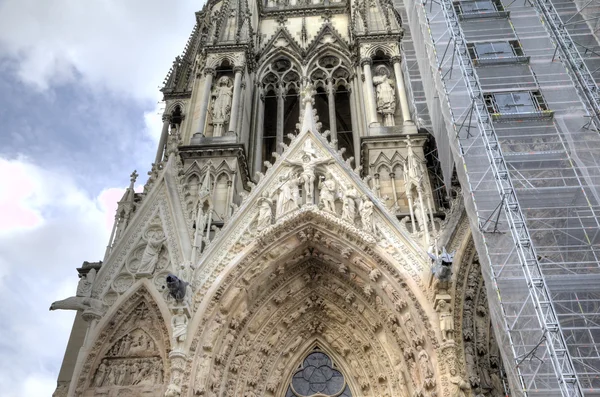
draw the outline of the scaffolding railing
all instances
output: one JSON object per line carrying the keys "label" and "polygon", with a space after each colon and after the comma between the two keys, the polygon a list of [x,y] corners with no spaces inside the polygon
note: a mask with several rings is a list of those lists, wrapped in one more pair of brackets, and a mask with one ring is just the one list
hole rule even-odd
{"label": "scaffolding railing", "polygon": [[[586,130],[583,104],[576,94],[575,87],[561,63],[553,59],[550,39],[533,8],[525,5],[511,8],[511,19],[516,18],[514,32],[507,31],[513,24],[491,19],[470,29],[471,40],[521,40],[532,61],[532,74],[555,114],[554,120],[512,120],[497,124],[487,112],[476,70],[466,49],[466,39],[450,0],[404,1],[424,87],[433,133],[439,146],[452,148],[459,179],[466,192],[465,203],[482,265],[494,328],[504,360],[513,395],[576,396],[600,391],[600,317],[600,304],[592,305],[594,294],[588,292],[586,285],[600,277],[599,238],[600,137],[592,131]],[[582,387],[579,375],[585,376],[586,386]],[[566,293],[556,285],[568,285]],[[546,276],[552,276],[551,283],[547,283]],[[510,73],[503,76],[510,81]],[[479,24],[472,19],[469,24]]]}
{"label": "scaffolding railing", "polygon": [[593,76],[580,53],[577,45],[571,37],[567,29],[567,25],[563,22],[559,14],[553,4],[552,0],[531,0],[542,17],[546,22],[547,29],[567,66],[574,76],[580,91],[585,101],[587,109],[595,125],[597,131],[600,131],[600,90]]}

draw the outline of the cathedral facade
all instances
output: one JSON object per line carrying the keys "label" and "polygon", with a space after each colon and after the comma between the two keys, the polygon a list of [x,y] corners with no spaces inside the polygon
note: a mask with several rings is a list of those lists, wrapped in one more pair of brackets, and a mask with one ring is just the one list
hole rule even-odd
{"label": "cathedral facade", "polygon": [[53,303],[52,308],[78,311],[54,396],[277,397],[344,396],[362,397],[505,396],[502,360],[490,322],[486,291],[458,181],[444,185],[435,156],[437,143],[427,131],[419,128],[402,49],[404,22],[390,1],[302,0],[210,0],[196,16],[196,24],[182,56],[176,59],[162,89],[166,106],[161,140],[143,193],[134,193],[135,172],[117,210],[115,224],[104,261],[85,264],[78,269],[80,280],[75,296]]}

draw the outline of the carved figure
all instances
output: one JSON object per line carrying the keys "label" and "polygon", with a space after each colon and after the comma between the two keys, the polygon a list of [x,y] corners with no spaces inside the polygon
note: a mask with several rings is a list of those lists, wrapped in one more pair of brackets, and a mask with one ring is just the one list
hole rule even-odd
{"label": "carved figure", "polygon": [[308,140],[304,148],[304,154],[302,155],[301,162],[288,160],[284,160],[288,163],[303,168],[300,177],[304,184],[305,191],[308,199],[313,197],[313,191],[315,179],[315,170],[318,165],[328,163],[334,161],[330,159],[318,160],[310,143]]}
{"label": "carved figure", "polygon": [[107,361],[105,358],[101,363],[96,372],[94,383],[95,386],[98,387],[102,386],[106,377],[108,369]]}
{"label": "carved figure", "polygon": [[213,132],[213,136],[216,137],[222,136],[223,132],[223,126],[229,119],[231,111],[233,93],[233,89],[230,78],[226,76],[223,76],[218,79],[216,87],[212,91],[213,102],[212,107],[212,116],[214,128]]}
{"label": "carved figure", "polygon": [[450,281],[452,274],[451,268],[453,261],[454,253],[447,253],[445,247],[443,247],[442,252],[438,255],[428,254],[433,260],[432,272],[437,279],[443,282]]}
{"label": "carved figure", "polygon": [[357,198],[358,194],[357,190],[355,189],[353,185],[348,185],[344,195],[342,213],[342,219],[354,224],[354,220],[356,215],[356,206],[355,199]]}
{"label": "carved figure", "polygon": [[93,309],[97,311],[104,311],[105,305],[103,301],[97,299],[85,297],[74,296],[62,300],[56,301],[52,303],[49,310],[82,310]]}
{"label": "carved figure", "polygon": [[151,274],[153,273],[158,262],[163,243],[166,241],[166,237],[160,237],[160,234],[149,234],[147,244],[142,256],[140,264],[137,270],[137,273],[142,274]]}
{"label": "carved figure", "polygon": [[280,180],[282,184],[279,190],[279,195],[277,200],[276,213],[277,217],[280,217],[298,208],[299,208],[299,190],[298,186],[300,181],[296,176],[290,173],[286,176],[281,176]]}
{"label": "carved figure", "polygon": [[381,65],[376,68],[376,76],[373,77],[373,83],[376,87],[377,107],[377,111],[382,114],[384,126],[394,126],[394,116],[396,105],[396,97],[394,83],[389,77],[390,73],[386,66]]}
{"label": "carved figure", "polygon": [[373,232],[373,210],[374,206],[372,201],[365,195],[363,195],[362,200],[359,207],[359,211],[361,219],[363,229],[368,232]]}
{"label": "carved figure", "polygon": [[467,393],[470,388],[468,384],[460,377],[456,375],[456,371],[453,367],[450,371],[450,376],[449,380],[450,384],[450,395],[454,397],[467,397]]}
{"label": "carved figure", "polygon": [[430,359],[427,353],[421,345],[417,347],[419,363],[421,374],[425,382],[426,381],[433,378],[434,374],[431,366]]}
{"label": "carved figure", "polygon": [[186,338],[188,322],[188,318],[184,313],[183,309],[178,309],[177,313],[172,316],[171,325],[172,325],[174,344],[178,350],[181,346],[185,342]]}
{"label": "carved figure", "polygon": [[440,328],[441,333],[443,341],[448,341],[453,339],[454,327],[454,321],[451,309],[448,304],[445,300],[440,300],[438,303],[437,310],[439,314]]}
{"label": "carved figure", "polygon": [[260,231],[264,230],[272,224],[273,214],[273,203],[271,199],[267,195],[263,195],[263,196],[259,198],[258,203],[259,208],[258,213],[257,226],[257,230]]}
{"label": "carved figure", "polygon": [[336,213],[335,204],[335,196],[336,184],[332,177],[330,173],[326,173],[328,175],[320,177],[320,181],[318,186],[319,190],[319,201],[323,208],[323,210],[331,212],[335,214]]}
{"label": "carved figure", "polygon": [[78,283],[76,292],[76,296],[83,297],[89,297],[91,293],[92,286],[96,275],[96,269],[91,268],[86,275],[82,275]]}

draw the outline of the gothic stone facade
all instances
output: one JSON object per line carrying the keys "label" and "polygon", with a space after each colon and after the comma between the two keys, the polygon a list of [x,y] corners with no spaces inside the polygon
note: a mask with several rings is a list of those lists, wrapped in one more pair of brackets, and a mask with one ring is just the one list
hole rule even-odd
{"label": "gothic stone facade", "polygon": [[[443,196],[427,154],[433,147],[430,135],[417,129],[411,117],[401,55],[402,21],[389,1],[301,0],[210,0],[196,16],[197,23],[182,56],[176,59],[162,89],[166,103],[163,132],[155,160],[143,193],[133,192],[136,174],[118,206],[113,233],[103,262],[83,264],[76,296],[51,304],[52,308],[78,311],[54,396],[207,396],[371,396],[503,396],[502,365],[489,320],[486,293],[458,187]],[[176,298],[166,283],[169,275],[185,282]]]}

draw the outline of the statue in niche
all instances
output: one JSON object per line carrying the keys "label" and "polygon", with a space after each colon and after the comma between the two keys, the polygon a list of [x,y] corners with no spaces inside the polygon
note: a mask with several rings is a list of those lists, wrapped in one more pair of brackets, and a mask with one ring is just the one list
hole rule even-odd
{"label": "statue in niche", "polygon": [[373,212],[374,204],[366,195],[362,195],[362,200],[359,207],[359,211],[361,219],[363,229],[368,232],[373,232]]}
{"label": "statue in niche", "polygon": [[440,329],[443,341],[448,341],[453,339],[454,326],[454,322],[452,312],[451,314],[451,309],[448,304],[445,300],[440,300],[438,303],[437,310],[439,314]]}
{"label": "statue in niche", "polygon": [[159,259],[163,244],[166,240],[166,236],[165,238],[160,231],[155,231],[148,233],[147,244],[144,250],[137,272],[139,274],[152,274],[154,271]]}
{"label": "statue in niche", "polygon": [[470,389],[469,385],[460,377],[456,375],[456,371],[453,367],[450,371],[450,376],[449,380],[450,384],[450,395],[454,397],[467,397]]}
{"label": "statue in niche", "polygon": [[266,194],[259,198],[258,203],[259,208],[258,213],[257,226],[257,230],[260,231],[264,230],[272,224],[273,214],[273,201]]}
{"label": "statue in niche", "polygon": [[355,201],[358,196],[358,193],[354,186],[349,184],[344,194],[343,204],[342,211],[342,219],[354,224],[354,221],[356,213],[356,203]]}
{"label": "statue in niche", "polygon": [[382,114],[384,126],[395,126],[394,116],[396,105],[396,97],[394,83],[389,77],[390,73],[387,67],[383,65],[381,65],[376,68],[376,74],[373,78],[373,83],[376,87],[377,107],[377,111]]}
{"label": "statue in niche", "polygon": [[81,297],[90,297],[91,293],[92,286],[96,275],[96,269],[92,268],[86,274],[82,274],[78,283],[76,291],[76,296]]}
{"label": "statue in niche", "polygon": [[221,76],[218,80],[216,85],[211,94],[213,98],[212,111],[212,121],[214,128],[213,133],[213,137],[218,137],[223,135],[223,126],[228,120],[230,116],[232,103],[233,91],[232,83],[230,78],[226,76]]}
{"label": "statue in niche", "polygon": [[315,171],[317,166],[323,164],[333,162],[332,159],[319,160],[316,156],[315,151],[310,140],[307,140],[303,149],[303,154],[300,161],[284,160],[290,164],[302,168],[302,171],[300,175],[301,180],[304,182],[304,190],[306,193],[307,202],[311,201],[313,195],[313,191],[315,179]]}
{"label": "statue in niche", "polygon": [[277,200],[276,213],[277,217],[280,217],[298,208],[300,199],[299,188],[300,179],[295,174],[289,173],[288,175],[280,177],[281,186],[279,189],[279,195]]}
{"label": "statue in niche", "polygon": [[101,363],[96,372],[96,373],[94,381],[94,386],[97,387],[101,387],[104,383],[106,377],[109,370],[106,359],[103,359]]}
{"label": "statue in niche", "polygon": [[182,346],[186,339],[187,329],[188,323],[188,319],[183,310],[184,309],[178,309],[176,313],[172,317],[171,323],[173,332],[173,338],[174,342],[175,350],[181,350]]}
{"label": "statue in niche", "polygon": [[332,176],[329,172],[324,176],[320,176],[320,181],[318,186],[319,190],[319,200],[324,210],[336,214],[335,203],[336,184]]}

